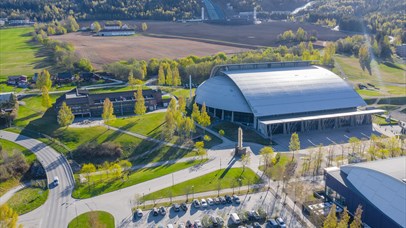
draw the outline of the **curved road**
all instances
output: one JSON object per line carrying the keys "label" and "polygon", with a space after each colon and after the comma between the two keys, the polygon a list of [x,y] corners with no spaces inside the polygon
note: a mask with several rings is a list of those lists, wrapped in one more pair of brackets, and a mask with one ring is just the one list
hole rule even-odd
{"label": "curved road", "polygon": [[14,133],[1,130],[0,133],[0,137],[6,140],[14,142],[30,150],[36,154],[37,158],[45,169],[47,175],[48,183],[52,182],[55,176],[58,176],[60,184],[55,187],[51,185],[50,186],[48,198],[44,205],[37,209],[29,213],[20,216],[19,223],[23,223],[25,227],[42,227],[46,228],[50,227],[66,227],[69,221],[67,221],[68,207],[74,201],[71,197],[71,194],[74,187],[74,180],[72,172],[65,158],[50,147],[43,143],[35,139],[30,138]]}

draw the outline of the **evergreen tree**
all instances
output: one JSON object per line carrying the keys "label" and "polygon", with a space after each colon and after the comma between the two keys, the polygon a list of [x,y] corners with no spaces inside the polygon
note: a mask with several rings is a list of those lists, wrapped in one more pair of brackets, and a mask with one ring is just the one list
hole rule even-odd
{"label": "evergreen tree", "polygon": [[334,203],[330,209],[330,211],[323,224],[323,228],[336,228],[337,226],[336,208],[336,206]]}
{"label": "evergreen tree", "polygon": [[171,65],[168,64],[166,70],[166,85],[173,85],[173,81],[172,72]]}
{"label": "evergreen tree", "polygon": [[52,83],[50,76],[50,74],[45,68],[38,76],[37,80],[36,81],[36,87],[39,89],[41,89],[45,87],[49,90],[48,91],[51,89]]}
{"label": "evergreen tree", "polygon": [[42,89],[42,106],[46,108],[50,108],[52,106],[50,97],[49,96],[48,90],[46,86],[45,85]]}
{"label": "evergreen tree", "polygon": [[58,113],[57,120],[58,124],[62,127],[66,127],[70,125],[73,121],[74,120],[74,116],[72,112],[70,107],[65,104],[67,103],[63,102],[61,107]]}
{"label": "evergreen tree", "polygon": [[164,70],[162,62],[159,66],[158,75],[158,84],[160,85],[164,85],[165,83],[165,77]]}
{"label": "evergreen tree", "polygon": [[140,115],[142,115],[146,113],[145,100],[143,95],[141,85],[139,88],[138,86],[137,92],[135,94],[136,99],[135,110],[134,109],[135,114]]}
{"label": "evergreen tree", "polygon": [[114,121],[115,119],[113,103],[108,99],[110,98],[106,98],[104,101],[103,106],[103,110],[102,117],[104,121],[108,124],[110,121]]}

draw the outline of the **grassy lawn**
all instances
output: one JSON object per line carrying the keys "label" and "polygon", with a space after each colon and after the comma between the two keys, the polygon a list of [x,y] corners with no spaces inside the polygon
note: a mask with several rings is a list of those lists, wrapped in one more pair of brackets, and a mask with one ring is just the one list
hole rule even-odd
{"label": "grassy lawn", "polygon": [[131,162],[134,164],[145,164],[149,163],[156,162],[171,160],[176,160],[181,158],[197,156],[196,152],[191,149],[183,149],[175,147],[163,146],[151,153],[143,157],[134,161]]}
{"label": "grassy lawn", "polygon": [[392,119],[390,123],[388,123],[384,117],[374,115],[372,118],[373,122],[374,123],[380,125],[387,125],[391,124],[393,125],[397,125],[397,122],[393,120]]}
{"label": "grassy lawn", "polygon": [[[269,170],[264,173],[273,180],[282,180],[283,178],[283,174],[286,164],[291,161],[291,155],[286,155],[282,154],[281,153],[279,162],[277,163],[273,166],[268,169]],[[263,165],[258,168],[263,171],[264,171],[264,165]]]}
{"label": "grassy lawn", "polygon": [[[229,139],[237,142],[238,134],[238,127],[241,126],[230,122],[225,122],[225,121],[217,124],[212,127],[217,133],[220,129],[224,130],[225,134],[224,136]],[[260,144],[265,145],[270,145],[270,140],[264,138],[258,134],[258,133],[251,129],[242,127],[243,133],[243,142],[251,142]]]}
{"label": "grassy lawn", "polygon": [[241,186],[252,184],[260,183],[261,180],[251,169],[247,168],[243,172],[243,168],[233,168],[229,169],[221,169],[193,179],[177,184],[172,187],[166,188],[156,192],[146,195],[144,199],[147,200],[151,200],[155,198],[166,198],[170,196],[170,195],[175,196],[190,194],[192,193],[192,185],[195,193],[202,192],[217,190],[220,188],[223,189],[235,187],[236,189],[239,185],[240,187],[239,178],[241,182]]}
{"label": "grassy lawn", "polygon": [[44,190],[40,188],[31,187],[27,187],[19,191],[14,195],[7,201],[7,204],[16,211],[19,215],[27,213],[41,206],[47,199],[48,193],[48,189]]}
{"label": "grassy lawn", "polygon": [[405,95],[404,86],[386,85],[381,83],[397,83],[404,84],[406,79],[405,69],[405,65],[395,64],[397,68],[386,65],[382,63],[377,63],[376,61],[372,61],[371,65],[372,67],[372,75],[369,75],[368,71],[363,71],[359,63],[358,59],[352,56],[335,55],[335,60],[341,67],[341,68],[349,79],[350,80],[355,83],[370,83],[374,85],[379,88],[381,92],[375,91],[367,91],[363,90],[358,92],[362,95],[369,96],[381,96],[377,93],[381,93],[381,95],[385,95],[386,92],[389,95]]}
{"label": "grassy lawn", "polygon": [[[181,88],[177,88],[165,86],[159,86],[159,88],[163,91],[167,92],[177,97],[184,96],[185,98],[189,98],[190,93],[189,89]],[[195,95],[196,88],[192,88],[192,99]]]}
{"label": "grassy lawn", "polygon": [[[144,168],[131,172],[127,180],[124,181],[120,178],[117,179],[107,178],[107,174],[94,175],[90,177],[90,181],[91,185],[85,184],[80,184],[79,180],[77,180],[75,189],[71,195],[75,198],[88,198],[117,190],[137,184],[156,178],[178,171],[184,169],[201,164],[207,160],[191,160],[191,161],[179,163],[168,165],[164,165],[156,167],[148,168]],[[78,178],[78,175],[75,176]]]}
{"label": "grassy lawn", "polygon": [[80,215],[75,218],[68,224],[68,228],[82,228],[99,227],[110,228],[114,228],[115,225],[114,218],[110,213],[102,211],[92,211]]}
{"label": "grassy lawn", "polygon": [[[119,92],[130,91],[136,91],[137,87],[128,86],[124,86],[125,85],[121,86],[109,88],[107,88],[93,89],[89,90],[91,94],[100,93]],[[151,89],[148,86],[143,86],[143,90],[146,90]]]}
{"label": "grassy lawn", "polygon": [[[153,113],[140,116],[126,117],[117,119],[112,123],[110,125],[124,130],[140,134],[151,137],[157,139],[161,139],[161,135],[162,127],[165,121],[165,112],[160,112],[158,113]],[[205,147],[210,148],[221,143],[222,140],[215,136],[207,132],[204,133],[208,135],[213,139],[209,142],[205,142]],[[175,135],[171,138],[170,143],[179,143],[179,137]],[[196,129],[196,134],[203,135],[203,130],[199,128]]]}
{"label": "grassy lawn", "polygon": [[41,68],[40,61],[44,58],[36,56],[40,46],[35,44],[31,42],[31,33],[34,29],[31,27],[20,27],[18,28],[0,29],[0,81],[5,80],[7,76],[23,74],[28,76],[32,76],[36,72],[40,71]]}
{"label": "grassy lawn", "polygon": [[384,95],[378,91],[372,90],[368,90],[362,89],[364,90],[358,89],[355,91],[362,96],[373,97],[378,97]]}

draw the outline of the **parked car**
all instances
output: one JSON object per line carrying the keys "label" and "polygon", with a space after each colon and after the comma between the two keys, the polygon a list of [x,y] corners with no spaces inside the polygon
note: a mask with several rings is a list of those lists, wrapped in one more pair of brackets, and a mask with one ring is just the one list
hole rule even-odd
{"label": "parked car", "polygon": [[261,218],[261,217],[258,212],[259,211],[253,210],[248,212],[249,218],[251,220],[260,220]]}
{"label": "parked car", "polygon": [[239,217],[236,213],[232,213],[231,212],[230,217],[234,224],[240,224],[240,222],[241,222]]}
{"label": "parked car", "polygon": [[254,222],[253,227],[256,228],[262,228],[260,224],[258,222]]}
{"label": "parked car", "polygon": [[286,227],[286,225],[284,221],[281,217],[278,217],[276,220],[277,224],[278,222],[279,227],[284,228]]}
{"label": "parked car", "polygon": [[210,219],[211,222],[213,227],[218,227],[219,225],[219,224],[215,216],[211,216]]}
{"label": "parked car", "polygon": [[275,219],[269,219],[267,222],[267,226],[265,227],[270,228],[275,228],[279,227],[279,226]]}
{"label": "parked car", "polygon": [[220,226],[221,228],[224,224],[224,222],[223,218],[219,217],[216,217],[216,219],[218,223]]}
{"label": "parked car", "polygon": [[135,213],[136,216],[138,217],[142,217],[143,215],[143,211],[141,209],[137,209]]}
{"label": "parked car", "polygon": [[240,204],[241,203],[240,199],[237,195],[233,195],[233,199],[236,204]]}
{"label": "parked car", "polygon": [[199,220],[195,220],[194,223],[195,228],[202,228],[203,227],[201,221]]}
{"label": "parked car", "polygon": [[206,208],[208,205],[206,200],[205,199],[201,199],[201,206],[204,208]]}
{"label": "parked car", "polygon": [[154,207],[151,212],[153,213],[153,216],[158,216],[159,214],[159,213],[158,209]]}
{"label": "parked car", "polygon": [[189,220],[186,222],[186,227],[188,228],[192,228],[193,226],[192,222]]}
{"label": "parked car", "polygon": [[198,199],[194,199],[193,202],[194,207],[196,208],[200,208],[201,205]]}
{"label": "parked car", "polygon": [[166,214],[166,210],[165,207],[161,206],[159,209],[160,214],[165,215]]}
{"label": "parked car", "polygon": [[227,195],[225,195],[226,202],[228,203],[232,203],[232,199],[231,196]]}
{"label": "parked car", "polygon": [[219,196],[219,199],[222,204],[226,204],[227,203],[225,198],[221,196],[220,198]]}
{"label": "parked car", "polygon": [[174,228],[173,224],[169,224],[168,223],[167,228]]}
{"label": "parked car", "polygon": [[56,186],[60,185],[59,184],[59,180],[58,176],[55,176],[54,179],[53,184]]}
{"label": "parked car", "polygon": [[207,201],[208,205],[213,206],[214,204],[214,202],[212,198],[208,198]]}
{"label": "parked car", "polygon": [[178,228],[186,228],[185,223],[181,222],[178,224]]}
{"label": "parked car", "polygon": [[187,211],[188,209],[187,204],[185,203],[183,203],[179,206],[181,207],[183,211]]}
{"label": "parked car", "polygon": [[172,205],[172,207],[175,212],[179,212],[180,210],[180,205],[176,203]]}
{"label": "parked car", "polygon": [[213,200],[215,204],[220,204],[221,202],[219,198],[220,197],[215,197]]}

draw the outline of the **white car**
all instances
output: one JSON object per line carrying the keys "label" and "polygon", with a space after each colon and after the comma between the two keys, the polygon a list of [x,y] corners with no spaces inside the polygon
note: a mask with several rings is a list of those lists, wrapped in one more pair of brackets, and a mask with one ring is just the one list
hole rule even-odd
{"label": "white car", "polygon": [[143,213],[141,209],[137,209],[136,211],[136,215],[139,217],[142,217],[143,215]]}
{"label": "white car", "polygon": [[201,202],[201,206],[204,208],[208,206],[207,201],[204,199],[202,199]]}
{"label": "white car", "polygon": [[207,201],[208,205],[213,206],[214,204],[214,202],[212,198],[208,198]]}
{"label": "white car", "polygon": [[59,185],[59,180],[58,176],[55,176],[54,179],[53,183],[55,186]]}
{"label": "white car", "polygon": [[236,213],[231,213],[230,217],[234,224],[240,224],[241,221],[239,217]]}

